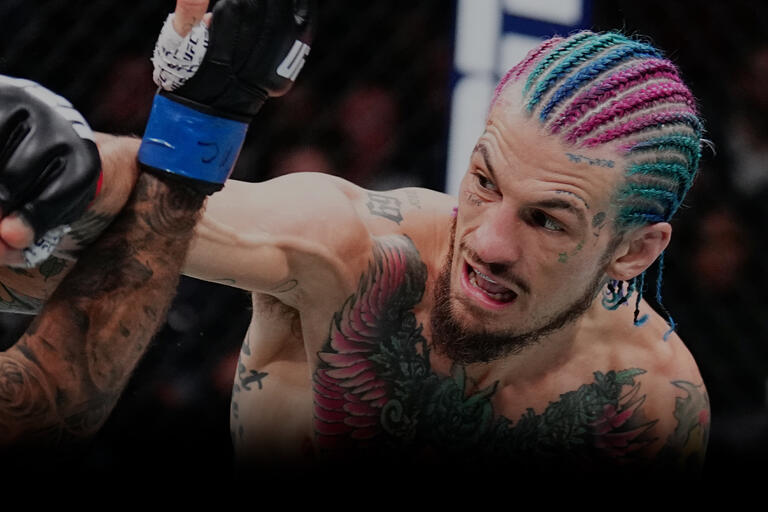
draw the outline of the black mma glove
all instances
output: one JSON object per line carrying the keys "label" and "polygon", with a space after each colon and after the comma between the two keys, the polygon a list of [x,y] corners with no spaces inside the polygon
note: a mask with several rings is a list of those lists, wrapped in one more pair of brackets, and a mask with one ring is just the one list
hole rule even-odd
{"label": "black mma glove", "polygon": [[[139,152],[139,161],[153,171],[182,178],[197,189],[209,194],[221,189],[231,173],[243,143],[248,126],[267,98],[281,96],[291,88],[303,65],[310,48],[316,11],[315,0],[220,0],[214,8],[207,51],[201,38],[206,36],[204,28],[192,33],[177,50],[167,50],[162,43],[166,30],[173,30],[169,16],[155,51],[155,78],[162,87],[179,85],[175,76],[194,73],[183,85],[171,91],[161,89],[156,96]],[[196,70],[195,56],[204,51],[204,57]]]}
{"label": "black mma glove", "polygon": [[101,174],[100,157],[90,128],[82,116],[67,100],[34,82],[0,75],[0,209],[3,217],[15,212],[21,215],[33,228],[36,242],[23,252],[25,266],[32,267],[46,259],[69,228],[69,224],[81,216],[95,195]]}

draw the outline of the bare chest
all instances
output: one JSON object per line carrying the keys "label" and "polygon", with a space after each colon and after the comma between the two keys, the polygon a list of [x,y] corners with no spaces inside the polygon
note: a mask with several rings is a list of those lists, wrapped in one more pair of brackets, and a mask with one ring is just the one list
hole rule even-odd
{"label": "bare chest", "polygon": [[560,371],[556,379],[543,376],[536,381],[511,384],[497,373],[478,372],[438,356],[428,338],[429,316],[421,311],[428,279],[426,266],[409,249],[408,240],[396,239],[377,246],[370,269],[361,277],[357,290],[324,314],[302,314],[268,297],[254,301],[254,319],[243,346],[233,389],[231,427],[238,455],[295,460],[359,451],[388,457],[405,452],[411,457],[414,451],[447,454],[470,454],[477,458],[514,457],[518,460],[541,460],[544,456],[600,450],[595,440],[607,426],[628,432],[622,448],[629,450],[645,442],[637,408],[637,377],[645,372],[635,368],[606,368],[596,372]]}

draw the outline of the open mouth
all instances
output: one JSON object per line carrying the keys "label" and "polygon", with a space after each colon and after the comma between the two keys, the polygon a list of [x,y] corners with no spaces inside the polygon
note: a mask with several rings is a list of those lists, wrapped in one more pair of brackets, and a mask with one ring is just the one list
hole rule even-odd
{"label": "open mouth", "polygon": [[517,297],[517,293],[496,282],[494,279],[481,272],[465,262],[462,274],[462,282],[466,291],[473,297],[487,306],[493,308],[500,308],[508,305],[514,301]]}

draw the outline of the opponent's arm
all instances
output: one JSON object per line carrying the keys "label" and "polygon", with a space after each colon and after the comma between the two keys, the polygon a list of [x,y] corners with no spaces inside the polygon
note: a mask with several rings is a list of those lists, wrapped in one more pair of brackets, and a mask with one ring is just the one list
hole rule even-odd
{"label": "opponent's arm", "polygon": [[[314,1],[279,2],[252,0],[229,0],[218,3],[213,12],[204,16],[208,2],[201,0],[177,0],[176,17],[169,18],[162,31],[154,55],[155,79],[162,88],[156,98],[139,151],[139,160],[153,172],[181,178],[209,193],[220,189],[231,171],[251,120],[268,98],[285,94],[298,76],[309,50],[315,16]],[[17,268],[0,270],[0,306],[7,311],[34,313],[70,266],[68,262],[104,228],[130,189],[130,180],[121,179],[120,171],[108,173],[112,155],[123,166],[135,156],[136,146],[130,139],[112,138],[109,143],[99,144],[105,166],[104,189],[118,198],[108,203],[97,197],[97,201],[63,241],[53,257],[39,265],[39,270]],[[50,227],[70,208],[69,196],[57,191],[84,189],[67,172],[51,174],[44,165],[25,165],[16,172],[26,184],[44,182],[54,191],[55,206],[31,218],[36,237]],[[29,227],[7,216],[0,219],[0,262],[11,263],[32,241]],[[67,101],[47,91],[65,106],[65,118],[78,117],[77,129],[87,125],[80,115],[70,116],[72,109]],[[23,192],[35,196],[36,188],[27,186],[25,190],[11,190],[13,197],[21,197]],[[0,215],[13,210],[7,208],[0,187]],[[50,117],[49,112],[42,108],[43,116]],[[136,175],[129,170],[128,177]]]}
{"label": "opponent's arm", "polygon": [[[75,260],[82,251],[91,244],[112,221],[125,204],[135,184],[138,171],[136,161],[139,139],[128,137],[118,137],[94,132],[94,137],[100,155],[103,185],[99,193],[80,218],[71,223],[71,231],[65,235],[51,256],[32,269],[18,266],[0,266],[0,311],[29,314],[38,314],[44,302],[74,265]],[[33,233],[28,224],[17,217],[4,219],[5,249],[3,255],[6,261],[17,261],[22,258],[21,252],[31,241]],[[8,245],[8,238],[17,241],[15,247]]]}
{"label": "opponent's arm", "polygon": [[[218,3],[213,15],[214,36],[208,50],[212,56],[191,81],[172,95],[165,95],[152,114],[138,155],[146,174],[141,176],[127,208],[78,262],[21,340],[0,357],[0,444],[18,446],[22,443],[43,444],[85,436],[99,428],[115,403],[132,370],[166,313],[204,196],[220,188],[234,162],[232,155],[209,159],[210,148],[234,144],[232,133],[213,141],[197,138],[198,131],[184,132],[190,123],[216,138],[218,134],[207,123],[218,125],[217,115],[230,116],[242,107],[244,114],[254,114],[267,97],[286,93],[295,77],[275,78],[274,60],[286,62],[279,53],[281,44],[291,46],[296,27],[305,31],[309,24],[294,9],[307,5],[303,2],[290,3],[225,0]],[[35,163],[45,151],[20,151],[22,163],[37,171]],[[93,154],[88,143],[70,138],[70,147],[76,156]],[[48,140],[38,131],[31,134],[32,149]],[[205,150],[201,158],[187,158],[195,142]],[[51,105],[36,105],[44,117],[49,117]],[[15,99],[23,107],[30,98],[24,96]],[[72,134],[69,126],[59,126],[61,133]],[[267,38],[279,39],[276,50]],[[236,57],[244,49],[245,63]],[[49,208],[49,215],[58,215],[57,208]],[[50,222],[45,214],[37,218]]]}
{"label": "opponent's arm", "polygon": [[128,204],[107,231],[83,254],[71,274],[67,276],[23,337],[10,349],[0,355],[0,445],[42,447],[85,437],[95,432],[105,421],[152,336],[163,321],[177,283],[179,268],[187,249],[204,195],[182,185],[167,183],[151,175],[142,174]]}

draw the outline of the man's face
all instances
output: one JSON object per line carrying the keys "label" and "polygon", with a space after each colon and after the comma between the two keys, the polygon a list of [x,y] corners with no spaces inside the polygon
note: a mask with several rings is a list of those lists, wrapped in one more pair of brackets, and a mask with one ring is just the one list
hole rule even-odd
{"label": "man's face", "polygon": [[577,149],[568,147],[542,129],[537,120],[523,117],[516,102],[496,104],[489,117],[486,128],[472,154],[468,172],[462,182],[459,194],[459,206],[451,252],[437,284],[435,312],[433,316],[433,338],[438,348],[460,362],[486,361],[528,345],[540,337],[567,325],[589,307],[605,280],[605,269],[613,250],[611,198],[621,176],[623,166],[613,148]]}

